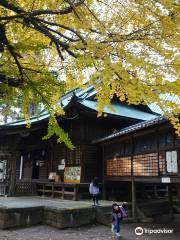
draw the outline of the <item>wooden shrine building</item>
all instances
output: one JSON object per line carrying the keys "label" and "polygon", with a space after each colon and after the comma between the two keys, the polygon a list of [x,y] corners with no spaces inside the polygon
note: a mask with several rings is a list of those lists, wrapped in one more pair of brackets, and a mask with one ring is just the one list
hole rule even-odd
{"label": "wooden shrine building", "polygon": [[126,199],[127,201],[131,199],[133,204],[135,204],[137,198],[142,200],[150,198],[160,198],[169,196],[169,200],[172,201],[172,196],[175,195],[180,197],[180,137],[176,135],[174,129],[166,119],[165,117],[160,116],[154,119],[138,123],[128,127],[122,128],[121,130],[100,139],[94,140],[93,143],[102,147],[103,169],[103,179],[104,197],[111,200],[112,196],[116,199],[120,198],[122,200]]}
{"label": "wooden shrine building", "polygon": [[[60,125],[69,135],[75,147],[71,152],[64,144],[57,144],[56,139],[42,140],[42,137],[46,135],[49,116],[44,110],[38,119],[35,117],[31,118],[31,128],[27,130],[25,121],[21,120],[4,125],[0,125],[0,195],[15,195],[31,194],[35,193],[53,196],[59,196],[72,195],[75,199],[77,196],[77,188],[85,188],[87,191],[87,185],[94,176],[98,176],[99,180],[106,185],[112,181],[131,181],[132,175],[132,171],[136,176],[136,180],[146,179],[160,181],[160,176],[166,173],[165,159],[166,153],[164,149],[163,143],[165,136],[160,134],[162,130],[158,128],[158,133],[152,128],[152,134],[143,140],[142,139],[143,135],[138,133],[134,136],[135,132],[127,129],[132,129],[152,121],[158,117],[158,114],[154,112],[147,106],[130,106],[121,102],[115,98],[112,101],[112,109],[105,105],[103,114],[107,116],[97,117],[97,109],[96,92],[93,86],[84,90],[78,89],[69,92],[62,97],[59,102],[65,111],[65,115],[57,118]],[[175,149],[180,140],[176,140],[171,128],[172,135],[168,135],[167,142],[172,141],[174,145],[169,149],[168,154],[176,155]],[[142,127],[144,134],[150,127],[146,128]],[[178,179],[175,174],[173,176],[174,181]],[[103,144],[103,152],[100,145]],[[126,134],[121,135],[125,130]],[[95,144],[95,139],[99,139]]]}

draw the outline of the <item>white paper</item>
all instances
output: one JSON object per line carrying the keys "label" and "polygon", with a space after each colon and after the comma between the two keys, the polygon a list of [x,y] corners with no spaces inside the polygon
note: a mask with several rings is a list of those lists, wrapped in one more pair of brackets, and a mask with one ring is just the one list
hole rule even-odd
{"label": "white paper", "polygon": [[172,159],[172,155],[170,151],[166,152],[166,160],[167,168],[167,172],[171,173],[172,171],[172,162],[171,164]]}
{"label": "white paper", "polygon": [[58,170],[64,170],[65,166],[66,165],[58,165]]}
{"label": "white paper", "polygon": [[177,173],[178,172],[177,159],[177,151],[172,151],[172,171],[173,173]]}

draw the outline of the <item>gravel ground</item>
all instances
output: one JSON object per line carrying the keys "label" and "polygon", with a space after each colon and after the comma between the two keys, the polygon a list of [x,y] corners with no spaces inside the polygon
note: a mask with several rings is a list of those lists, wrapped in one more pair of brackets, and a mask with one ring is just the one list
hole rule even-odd
{"label": "gravel ground", "polygon": [[[109,228],[105,226],[100,225],[96,226],[96,225],[85,227],[73,229],[60,230],[47,226],[42,225],[40,226],[36,226],[27,228],[11,230],[0,230],[0,240],[105,240],[114,239]],[[180,239],[180,232],[175,232],[171,234],[144,234],[140,236],[135,235],[134,231],[137,226],[140,226],[144,228],[157,229],[161,228],[162,229],[164,228],[169,229],[174,227],[172,226],[156,224],[143,224],[123,224],[120,239],[125,240],[176,240]]]}

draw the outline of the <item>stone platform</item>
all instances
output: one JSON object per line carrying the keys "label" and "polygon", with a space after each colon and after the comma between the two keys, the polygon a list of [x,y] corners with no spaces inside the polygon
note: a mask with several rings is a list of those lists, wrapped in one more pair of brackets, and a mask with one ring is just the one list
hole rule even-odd
{"label": "stone platform", "polygon": [[[34,197],[0,197],[0,229],[6,229],[11,228],[24,227],[39,224],[44,224],[61,229],[66,228],[78,227],[94,223],[109,225],[111,222],[112,217],[111,212],[112,211],[111,207],[113,203],[112,201],[108,201],[100,200],[100,206],[94,207],[92,206],[92,202],[87,200],[80,201],[66,200],[57,199],[53,198],[41,197]],[[169,210],[168,203],[166,200],[152,200],[149,201],[138,203],[137,209],[136,220],[140,222],[147,222],[151,221],[154,216],[158,215],[167,214]],[[123,223],[135,221],[131,216],[131,203],[127,204],[128,219],[123,219]]]}
{"label": "stone platform", "polygon": [[0,197],[0,228],[2,229],[22,227],[39,224],[45,224],[61,229],[69,227],[77,227],[90,224],[96,222],[104,224],[111,221],[111,206],[113,202],[109,201],[100,201],[101,205],[97,207],[93,207],[91,201],[76,201],[56,199],[41,197]]}

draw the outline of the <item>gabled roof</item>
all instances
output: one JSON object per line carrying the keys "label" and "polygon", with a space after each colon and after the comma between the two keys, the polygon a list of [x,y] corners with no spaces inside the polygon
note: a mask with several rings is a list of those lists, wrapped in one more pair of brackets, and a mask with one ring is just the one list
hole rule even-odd
{"label": "gabled roof", "polygon": [[[143,107],[143,109],[137,106],[131,106],[124,103],[116,102],[112,102],[112,106],[111,107],[107,106],[104,107],[104,109],[103,113],[107,114],[108,116],[112,116],[131,119],[134,119],[142,121],[148,120],[156,118],[158,114],[157,113],[150,110],[148,106]],[[62,108],[66,111],[69,107],[75,103],[76,103],[81,106],[92,111],[96,111],[97,113],[97,100],[95,100],[96,92],[94,86],[90,86],[85,89],[81,89],[77,88],[68,92],[63,96],[60,98],[59,103]],[[43,121],[48,120],[49,116],[48,112],[44,110],[43,110],[38,118],[33,116],[30,120],[31,123],[37,123]],[[10,128],[14,126],[22,126],[26,125],[26,121],[24,119],[6,124],[0,125],[0,129],[2,128],[6,128],[6,127]]]}
{"label": "gabled roof", "polygon": [[[107,114],[108,115],[126,117],[124,118],[143,120],[149,120],[155,118],[157,115],[146,112],[132,106],[127,105],[122,103],[119,103],[115,102],[117,103],[112,103],[110,107],[106,105],[105,104],[103,113]],[[77,100],[78,103],[87,108],[97,111],[97,101],[88,100],[84,99],[82,99]]]}

